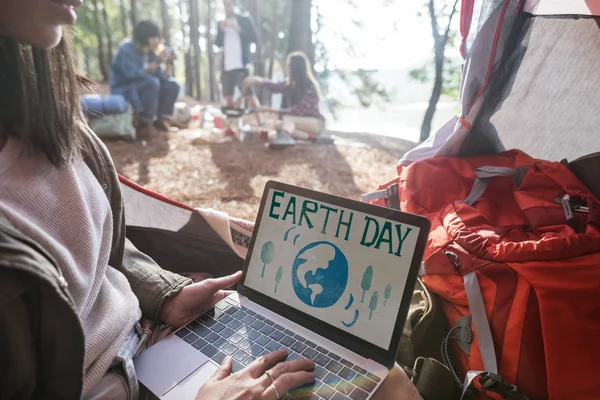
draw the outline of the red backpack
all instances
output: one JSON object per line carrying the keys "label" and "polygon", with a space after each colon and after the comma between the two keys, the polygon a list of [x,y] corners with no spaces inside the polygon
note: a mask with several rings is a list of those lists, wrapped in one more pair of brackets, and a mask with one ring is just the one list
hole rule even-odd
{"label": "red backpack", "polygon": [[[444,312],[452,329],[442,344],[440,358],[451,370],[460,386],[466,388],[472,386],[494,398],[567,399],[600,399],[599,361],[600,351],[600,211],[598,199],[561,163],[536,160],[517,150],[499,154],[467,158],[443,157],[420,161],[405,167],[399,165],[397,178],[381,187],[368,201],[385,206],[396,206],[404,211],[427,216],[432,224],[422,271],[422,280],[429,290],[439,295]],[[379,199],[390,195],[395,194],[389,201]]]}

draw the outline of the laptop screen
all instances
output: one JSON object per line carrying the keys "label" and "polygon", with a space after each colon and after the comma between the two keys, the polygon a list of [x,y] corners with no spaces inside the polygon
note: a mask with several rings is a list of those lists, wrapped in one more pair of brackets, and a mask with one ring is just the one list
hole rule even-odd
{"label": "laptop screen", "polygon": [[279,189],[271,188],[265,194],[264,204],[244,280],[244,285],[256,291],[387,351],[390,346],[419,235],[419,227],[406,224],[314,199],[308,198]]}

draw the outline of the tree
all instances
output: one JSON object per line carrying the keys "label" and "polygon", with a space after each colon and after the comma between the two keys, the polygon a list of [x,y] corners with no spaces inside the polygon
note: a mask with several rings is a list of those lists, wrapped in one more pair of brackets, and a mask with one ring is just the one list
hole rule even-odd
{"label": "tree", "polygon": [[108,16],[106,4],[106,0],[102,0],[102,11],[103,15],[104,29],[106,32],[107,48],[108,54],[107,61],[108,64],[106,69],[110,69],[110,64],[112,59],[113,53],[112,45],[113,43],[110,24]]}
{"label": "tree", "polygon": [[193,51],[193,59],[192,70],[194,81],[194,96],[198,99],[202,99],[201,69],[201,55],[199,29],[199,15],[198,0],[189,0],[189,11],[190,15],[189,20],[190,34],[191,48]]}
{"label": "tree", "polygon": [[167,5],[166,0],[160,0],[161,5],[162,27],[162,32],[165,44],[168,46],[171,46],[170,27],[170,21],[169,10]]}
{"label": "tree", "polygon": [[106,57],[104,50],[104,44],[102,32],[103,32],[102,25],[100,21],[100,13],[98,0],[92,0],[94,23],[94,29],[98,44],[97,52],[98,58],[99,67],[102,77],[104,81],[109,81],[109,72],[107,68]]}
{"label": "tree", "polygon": [[387,304],[387,300],[390,298],[391,294],[392,287],[391,284],[388,284],[386,287],[384,294],[384,308]]}
{"label": "tree", "polygon": [[134,29],[137,24],[138,20],[137,5],[137,0],[131,0],[130,3],[130,15],[132,26],[132,30]]}
{"label": "tree", "polygon": [[[421,128],[420,141],[426,140],[430,135],[432,123],[438,103],[443,92],[444,84],[444,68],[446,59],[445,52],[447,46],[451,38],[452,22],[458,6],[458,0],[449,0],[453,1],[452,5],[448,4],[445,0],[428,0],[427,8],[431,26],[432,35],[434,42],[434,81],[428,107],[424,116]],[[411,71],[411,76],[416,79],[425,80],[426,76],[425,69]],[[440,23],[445,18],[444,26],[444,30],[440,32]],[[444,2],[442,6],[436,7],[436,4],[440,1]]]}
{"label": "tree", "polygon": [[370,311],[369,316],[369,320],[371,320],[372,314],[372,312],[376,310],[378,303],[378,293],[376,290],[372,295],[370,300],[369,307]]}
{"label": "tree", "polygon": [[250,13],[253,19],[258,31],[259,40],[256,44],[256,50],[254,60],[254,75],[261,76],[261,77],[265,75],[264,66],[263,51],[262,47],[261,34],[262,19],[261,12],[259,5],[259,0],[251,0],[250,5]]}
{"label": "tree", "polygon": [[125,38],[128,34],[127,17],[127,13],[124,0],[119,0],[120,15],[120,19],[122,35]]}
{"label": "tree", "polygon": [[314,65],[314,50],[312,38],[311,18],[312,0],[292,0],[291,22],[288,45],[288,53],[295,51],[301,51],[306,54],[313,65]]}
{"label": "tree", "polygon": [[363,275],[361,283],[361,287],[363,291],[361,299],[361,303],[364,303],[364,299],[366,291],[370,289],[372,281],[373,274],[373,270],[372,266],[369,266],[365,271]]}
{"label": "tree", "polygon": [[283,269],[282,266],[280,266],[277,271],[275,279],[275,287],[274,291],[276,294],[278,286],[282,278],[283,273]]}
{"label": "tree", "polygon": [[261,278],[264,277],[265,270],[266,266],[272,262],[274,257],[275,246],[273,242],[269,241],[263,245],[261,253],[261,259],[263,263],[263,267],[261,275]]}
{"label": "tree", "polygon": [[211,101],[215,101],[217,92],[215,76],[215,64],[214,60],[213,39],[212,27],[213,25],[213,5],[211,0],[207,0],[207,9],[205,26],[206,32],[207,53],[208,63],[208,77],[209,93],[209,97]]}

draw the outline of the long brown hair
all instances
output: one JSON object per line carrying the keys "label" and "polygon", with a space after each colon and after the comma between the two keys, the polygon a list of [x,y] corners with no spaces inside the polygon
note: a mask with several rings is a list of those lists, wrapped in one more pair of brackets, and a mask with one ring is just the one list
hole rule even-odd
{"label": "long brown hair", "polygon": [[4,36],[0,35],[0,134],[18,138],[27,151],[44,153],[54,165],[59,166],[67,162],[71,157],[81,151],[84,122],[81,112],[78,87],[80,83],[72,62],[67,39],[63,37],[59,45],[51,49],[39,49]]}
{"label": "long brown hair", "polygon": [[290,101],[292,106],[301,101],[310,85],[314,87],[319,99],[321,96],[320,87],[313,73],[311,64],[306,54],[300,51],[290,53],[287,57],[287,62],[289,69],[288,84],[293,88]]}

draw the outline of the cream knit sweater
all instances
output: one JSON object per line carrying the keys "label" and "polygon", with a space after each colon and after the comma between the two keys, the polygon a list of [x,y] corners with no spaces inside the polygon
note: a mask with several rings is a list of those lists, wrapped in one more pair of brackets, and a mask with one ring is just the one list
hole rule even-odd
{"label": "cream knit sweater", "polygon": [[19,230],[42,246],[55,258],[68,286],[71,295],[77,307],[85,335],[84,394],[97,383],[107,370],[125,338],[141,315],[138,301],[123,274],[108,265],[113,226],[110,205],[98,181],[83,161],[75,161],[59,169],[54,166],[44,157],[29,157],[22,151],[17,140],[11,138],[0,152],[0,212]]}

